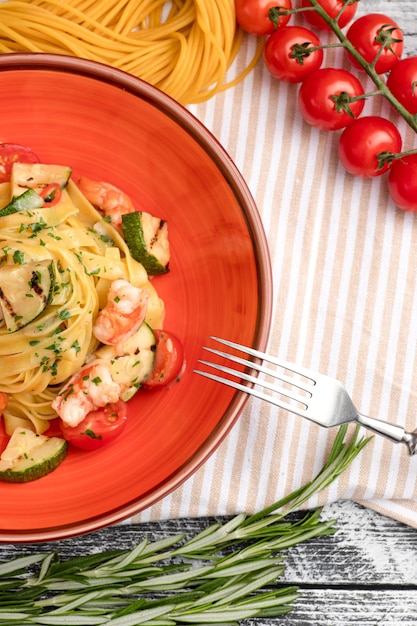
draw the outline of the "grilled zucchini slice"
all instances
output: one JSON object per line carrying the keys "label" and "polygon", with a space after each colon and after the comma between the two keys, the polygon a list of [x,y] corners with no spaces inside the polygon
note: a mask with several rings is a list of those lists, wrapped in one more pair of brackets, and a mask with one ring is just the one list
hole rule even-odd
{"label": "grilled zucchini slice", "polygon": [[5,206],[0,210],[0,217],[2,217],[16,213],[20,211],[30,210],[42,207],[45,201],[37,194],[35,190],[31,189],[26,189],[19,196],[13,197],[11,201]]}
{"label": "grilled zucchini slice", "polygon": [[120,400],[127,401],[132,398],[141,386],[152,373],[155,356],[156,346],[156,338],[150,326],[144,322],[134,334],[123,343],[123,347],[122,354],[117,354],[115,347],[109,345],[103,346],[97,350],[96,354],[98,358],[102,358],[109,361],[112,379],[122,385],[124,389]]}
{"label": "grilled zucchini slice", "polygon": [[30,262],[22,264],[6,264],[0,267],[0,325],[6,325],[8,332],[15,332],[35,319],[45,310],[52,298],[55,280],[52,260],[47,260],[35,262]]}
{"label": "grilled zucchini slice", "polygon": [[32,481],[40,478],[53,471],[65,459],[68,449],[68,444],[65,439],[58,437],[48,437],[44,435],[39,435],[28,429],[22,428],[17,428],[13,433],[5,449],[0,456],[0,480],[6,482],[22,483]]}
{"label": "grilled zucchini slice", "polygon": [[17,197],[29,189],[33,189],[36,192],[40,193],[49,185],[54,184],[58,184],[62,190],[66,187],[70,179],[72,171],[69,166],[35,163],[36,164],[16,162],[13,166],[11,180],[11,191],[12,197]]}
{"label": "grilled zucchini slice", "polygon": [[167,222],[146,212],[134,212],[122,215],[122,228],[124,237],[133,258],[142,264],[149,275],[163,274],[169,272],[170,248],[169,250],[168,229]]}

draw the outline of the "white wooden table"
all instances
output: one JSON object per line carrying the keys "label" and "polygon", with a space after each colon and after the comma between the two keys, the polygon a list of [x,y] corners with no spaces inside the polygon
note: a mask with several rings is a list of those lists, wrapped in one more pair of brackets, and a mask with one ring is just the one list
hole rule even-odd
{"label": "white wooden table", "polygon": [[[302,593],[290,614],[275,618],[246,620],[241,626],[374,626],[378,625],[413,626],[417,623],[417,531],[346,500],[324,508],[322,514],[325,519],[337,519],[337,531],[335,535],[314,539],[285,551],[285,573],[279,581],[279,585],[297,585]],[[180,519],[161,522],[115,526],[76,538],[42,544],[16,545],[0,544],[0,561],[30,553],[57,550],[63,558],[109,549],[131,549],[145,537],[152,540],[183,532],[191,536],[215,520],[201,519]]]}
{"label": "white wooden table", "polygon": [[[323,516],[338,519],[336,535],[315,539],[287,551],[285,573],[279,584],[300,586],[301,596],[290,614],[279,618],[248,620],[243,624],[294,626],[373,626],[377,625],[415,626],[417,622],[417,531],[350,502],[341,502],[324,508]],[[119,525],[80,537],[47,544],[0,544],[0,561],[25,554],[46,550],[58,550],[63,557],[87,553],[90,549],[133,548],[145,535],[151,539],[183,531],[193,535],[213,520],[201,519],[180,519],[170,521],[131,525]],[[417,54],[417,0],[362,0],[367,4],[366,11],[385,13],[400,23],[406,37],[406,54]]]}

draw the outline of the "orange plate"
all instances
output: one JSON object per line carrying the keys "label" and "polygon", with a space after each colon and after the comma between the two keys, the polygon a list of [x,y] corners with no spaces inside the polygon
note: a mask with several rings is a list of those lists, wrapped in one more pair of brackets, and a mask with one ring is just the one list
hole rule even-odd
{"label": "orange plate", "polygon": [[[27,144],[46,162],[69,165],[78,173],[115,184],[131,195],[136,206],[168,220],[172,253],[171,272],[153,280],[167,307],[165,327],[182,339],[188,366],[181,382],[167,391],[140,392],[130,403],[130,420],[120,439],[93,453],[71,450],[63,464],[49,476],[27,484],[0,484],[0,541],[24,542],[57,539],[88,532],[119,521],[147,508],[176,488],[206,461],[234,425],[246,399],[244,395],[192,373],[198,359],[203,356],[201,348],[212,334],[264,349],[270,325],[272,291],[270,263],[264,232],[256,206],[237,168],[212,135],[184,108],[153,87],[126,74],[93,62],[46,54],[10,54],[0,55],[0,141]],[[4,434],[0,436],[0,450],[5,443]]]}

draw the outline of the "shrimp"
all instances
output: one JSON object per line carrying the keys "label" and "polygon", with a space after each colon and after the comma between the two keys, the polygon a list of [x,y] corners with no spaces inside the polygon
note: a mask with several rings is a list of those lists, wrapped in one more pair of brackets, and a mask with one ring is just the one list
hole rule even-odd
{"label": "shrimp", "polygon": [[129,196],[116,187],[109,183],[96,181],[91,180],[85,177],[81,177],[76,184],[80,190],[92,204],[102,212],[106,218],[110,218],[111,222],[116,228],[121,229],[122,215],[136,211]]}
{"label": "shrimp", "polygon": [[122,392],[122,387],[112,379],[108,363],[102,359],[97,359],[82,367],[64,386],[52,402],[52,407],[67,426],[74,427],[81,423],[88,413],[104,406],[118,401]]}
{"label": "shrimp", "polygon": [[109,345],[116,345],[116,353],[123,354],[122,345],[126,339],[133,335],[144,321],[147,311],[149,294],[141,288],[136,287],[126,280],[122,279],[118,279],[112,282],[108,293],[106,306],[99,312],[93,327],[93,334],[100,342]]}

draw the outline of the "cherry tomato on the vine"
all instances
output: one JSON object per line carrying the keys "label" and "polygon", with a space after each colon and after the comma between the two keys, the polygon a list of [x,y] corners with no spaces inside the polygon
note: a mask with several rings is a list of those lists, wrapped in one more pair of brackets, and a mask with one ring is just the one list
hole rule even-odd
{"label": "cherry tomato on the vine", "polygon": [[[395,21],[383,14],[372,13],[363,16],[354,21],[346,33],[346,37],[352,44],[358,53],[364,58],[367,63],[371,64],[377,59],[375,63],[375,71],[380,74],[390,71],[396,64],[399,60],[403,52],[404,45],[402,32]],[[354,66],[363,69],[353,56],[347,51],[348,57]]]}
{"label": "cherry tomato on the vine", "polygon": [[389,74],[387,81],[387,86],[392,93],[403,106],[412,114],[417,114],[417,56],[412,56],[400,60],[393,68]]}
{"label": "cherry tomato on the vine", "polygon": [[275,24],[271,17],[270,11],[279,8],[285,10],[292,10],[292,0],[236,0],[235,4],[236,20],[240,27],[247,32],[256,35],[265,35],[272,34],[277,27],[281,27],[286,25],[290,19],[291,14],[278,16]]}
{"label": "cherry tomato on the vine", "polygon": [[401,210],[415,212],[417,211],[417,154],[409,154],[411,155],[401,157],[393,162],[389,174],[388,181],[389,191],[392,198],[395,203]]}
{"label": "cherry tomato on the vine", "polygon": [[402,138],[396,127],[390,120],[377,116],[365,116],[356,120],[343,130],[339,140],[338,151],[339,158],[347,171],[352,174],[363,177],[374,177],[382,174],[390,168],[392,162],[388,159],[382,164],[376,156],[386,153],[397,153],[401,151],[402,143]]}
{"label": "cherry tomato on the vine", "polygon": [[[337,22],[340,28],[342,28],[348,24],[353,18],[357,9],[357,1],[355,0],[350,1],[342,0],[319,0],[318,2],[328,15],[333,19],[338,17]],[[302,14],[306,21],[317,29],[322,30],[331,30],[331,28],[323,19],[316,10],[309,10],[302,13]],[[310,0],[302,0],[301,5],[303,7],[312,7]]]}
{"label": "cherry tomato on the vine", "polygon": [[290,82],[301,82],[313,71],[317,69],[321,66],[323,59],[323,48],[313,49],[321,45],[320,39],[311,30],[298,26],[286,26],[274,32],[267,40],[264,47],[264,61],[267,68],[274,77],[280,80]]}
{"label": "cherry tomato on the vine", "polygon": [[311,125],[324,130],[335,130],[350,125],[361,113],[364,106],[364,101],[361,97],[364,93],[361,83],[353,74],[343,69],[321,68],[311,73],[301,85],[298,95],[298,103],[300,111],[306,121]]}
{"label": "cherry tomato on the vine", "polygon": [[30,163],[38,163],[40,158],[29,148],[20,144],[8,143],[0,143],[0,183],[9,181],[11,176],[12,167],[15,162]]}
{"label": "cherry tomato on the vine", "polygon": [[84,450],[95,450],[107,444],[115,439],[122,432],[127,420],[127,407],[126,402],[119,401],[113,404],[109,404],[99,409],[90,412],[77,426],[71,427],[60,420],[60,427],[64,438],[73,445]]}

